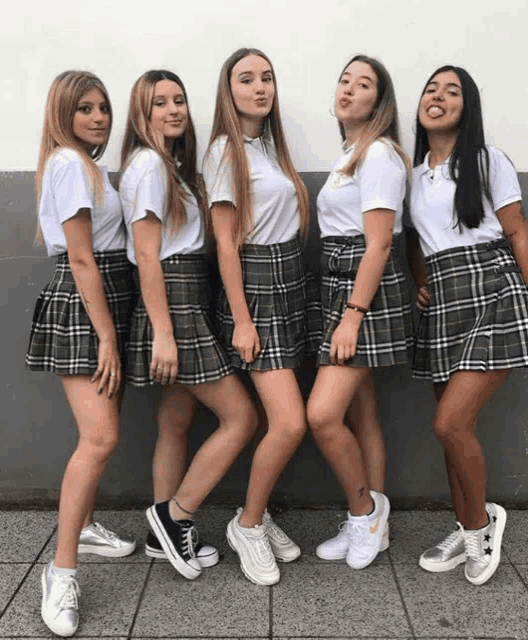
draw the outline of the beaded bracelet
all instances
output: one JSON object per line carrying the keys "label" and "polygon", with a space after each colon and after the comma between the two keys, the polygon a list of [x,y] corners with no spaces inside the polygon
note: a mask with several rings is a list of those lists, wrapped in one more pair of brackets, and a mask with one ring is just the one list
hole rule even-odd
{"label": "beaded bracelet", "polygon": [[360,306],[358,305],[347,303],[347,308],[366,314],[368,311],[368,309]]}

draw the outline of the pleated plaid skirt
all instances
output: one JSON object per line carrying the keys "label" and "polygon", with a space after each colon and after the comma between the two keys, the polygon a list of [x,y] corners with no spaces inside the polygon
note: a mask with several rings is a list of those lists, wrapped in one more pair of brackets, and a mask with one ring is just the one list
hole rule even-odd
{"label": "pleated plaid skirt", "polygon": [[[207,261],[204,255],[174,255],[160,262],[164,273],[169,310],[178,351],[178,371],[176,382],[185,385],[193,385],[217,380],[233,372],[226,355],[214,332],[212,302]],[[152,352],[153,330],[142,298],[140,295],[132,315],[130,339],[127,357],[127,381],[136,386],[155,384],[149,373]],[[134,269],[134,279],[139,288],[138,271]]]}
{"label": "pleated plaid skirt", "polygon": [[[360,325],[355,356],[346,362],[346,366],[377,367],[404,364],[407,360],[407,351],[412,345],[413,334],[411,309],[406,281],[399,265],[394,246],[393,246],[378,289]],[[321,258],[323,327],[323,336],[317,359],[317,365],[331,365],[330,348],[333,333],[342,319],[352,291],[358,267],[366,248],[364,236],[347,237],[324,237]]]}
{"label": "pleated plaid skirt", "polygon": [[261,351],[252,363],[244,363],[232,345],[234,322],[224,288],[220,291],[217,307],[217,319],[219,334],[233,366],[241,369],[263,371],[278,369],[293,369],[298,367],[304,358],[308,335],[308,327],[306,291],[306,278],[303,265],[300,242],[298,235],[286,242],[268,245],[245,244],[240,253],[243,278],[243,287],[250,314],[259,336]]}
{"label": "pleated plaid skirt", "polygon": [[416,338],[414,359],[412,369],[414,377],[431,380],[435,383],[445,383],[454,372],[462,370],[484,371],[528,366],[528,291],[507,239],[470,246],[463,246],[439,252],[425,258],[426,271],[431,299],[429,305],[421,315]]}
{"label": "pleated plaid skirt", "polygon": [[[26,367],[33,371],[50,371],[60,375],[90,375],[96,371],[98,362],[98,338],[80,297],[69,263],[68,254],[58,255],[53,279],[44,289],[37,300],[34,312],[28,350],[26,356]],[[123,361],[129,333],[129,321],[133,303],[133,286],[131,276],[131,265],[126,256],[126,250],[114,250],[93,253],[102,277],[104,289],[117,334],[118,346]]]}

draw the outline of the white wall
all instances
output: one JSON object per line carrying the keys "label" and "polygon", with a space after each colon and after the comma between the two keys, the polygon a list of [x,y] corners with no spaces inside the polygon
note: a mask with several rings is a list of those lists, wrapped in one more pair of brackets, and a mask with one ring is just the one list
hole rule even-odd
{"label": "white wall", "polygon": [[329,112],[337,76],[349,58],[359,52],[381,58],[393,76],[398,97],[404,145],[408,152],[412,152],[412,127],[418,96],[427,77],[436,67],[450,62],[467,68],[481,87],[488,140],[507,151],[519,171],[528,171],[528,84],[526,80],[528,16],[527,0],[449,0],[421,2],[414,0],[260,0],[157,0],[135,3],[130,0],[97,0],[86,3],[75,0],[10,2],[4,11],[0,49],[0,170],[35,170],[44,103],[51,80],[66,68],[84,68],[96,72],[106,84],[114,106],[115,124],[111,141],[104,160],[113,171],[118,168],[119,148],[125,120],[129,91],[136,78],[148,68],[170,68],[179,74],[186,85],[202,154],[209,135],[218,75],[221,64],[232,51],[241,46],[255,46],[267,52],[276,68],[283,116],[296,167],[301,171],[326,171],[338,151],[339,138],[336,125]]}

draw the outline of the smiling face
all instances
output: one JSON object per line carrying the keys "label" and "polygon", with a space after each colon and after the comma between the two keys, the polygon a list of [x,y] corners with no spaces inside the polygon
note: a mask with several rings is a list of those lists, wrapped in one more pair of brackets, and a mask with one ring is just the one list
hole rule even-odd
{"label": "smiling face", "polygon": [[110,106],[104,94],[97,88],[93,88],[84,94],[77,105],[73,120],[73,132],[75,136],[88,151],[99,145],[105,144],[108,138],[111,123]]}
{"label": "smiling face", "polygon": [[377,77],[371,66],[367,63],[356,60],[348,65],[342,74],[335,92],[335,114],[338,119],[346,128],[347,124],[355,126],[366,123],[370,120],[378,98]]}
{"label": "smiling face", "polygon": [[427,85],[419,103],[418,116],[421,124],[427,132],[456,133],[462,117],[464,105],[461,81],[455,71],[446,71],[435,75]]}
{"label": "smiling face", "polygon": [[150,118],[150,123],[154,131],[163,137],[164,141],[171,141],[183,135],[187,127],[188,121],[188,110],[187,105],[182,87],[172,80],[163,79],[155,84],[154,93]]}
{"label": "smiling face", "polygon": [[230,87],[233,99],[240,121],[243,132],[251,136],[255,129],[259,130],[264,119],[271,111],[275,94],[275,88],[271,66],[265,59],[258,55],[250,54],[238,61],[232,69],[230,79]]}

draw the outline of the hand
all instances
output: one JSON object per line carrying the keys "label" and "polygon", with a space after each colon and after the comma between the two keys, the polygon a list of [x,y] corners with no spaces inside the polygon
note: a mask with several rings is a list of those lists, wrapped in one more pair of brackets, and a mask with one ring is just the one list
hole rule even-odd
{"label": "hand", "polygon": [[156,334],[155,332],[153,341],[151,362],[150,365],[150,376],[156,381],[164,385],[175,383],[178,371],[178,355],[177,346],[173,335]]}
{"label": "hand", "polygon": [[122,380],[121,363],[120,355],[117,346],[117,342],[115,340],[100,340],[98,350],[98,364],[97,369],[90,382],[97,383],[97,393],[101,394],[107,386],[107,395],[110,399],[120,389]]}
{"label": "hand", "polygon": [[258,334],[253,322],[250,321],[235,325],[232,342],[233,346],[238,353],[243,362],[248,363],[252,363],[260,351],[260,342]]}
{"label": "hand", "polygon": [[416,304],[417,309],[422,312],[426,309],[430,302],[430,296],[427,283],[419,287],[418,292]]}
{"label": "hand", "polygon": [[332,364],[336,365],[344,365],[346,361],[355,355],[359,328],[364,315],[357,311],[347,308],[343,317],[333,334],[330,349],[330,359]]}

